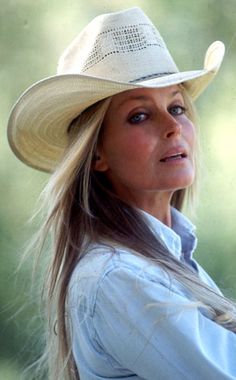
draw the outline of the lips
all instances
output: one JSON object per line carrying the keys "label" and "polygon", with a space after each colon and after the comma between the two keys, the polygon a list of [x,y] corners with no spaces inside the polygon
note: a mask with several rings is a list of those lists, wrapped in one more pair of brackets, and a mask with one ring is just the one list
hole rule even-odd
{"label": "lips", "polygon": [[164,153],[160,160],[160,162],[165,162],[181,160],[187,157],[187,152],[185,148],[181,147],[176,147],[178,148],[173,148]]}

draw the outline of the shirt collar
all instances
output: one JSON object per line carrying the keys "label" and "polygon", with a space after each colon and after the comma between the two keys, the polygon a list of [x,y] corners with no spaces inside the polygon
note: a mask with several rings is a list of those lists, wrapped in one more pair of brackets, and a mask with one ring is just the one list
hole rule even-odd
{"label": "shirt collar", "polygon": [[188,263],[191,264],[193,253],[196,248],[197,244],[197,239],[195,233],[196,227],[189,221],[190,220],[172,206],[171,211],[172,229],[153,216],[142,210],[141,211],[145,218],[148,224],[152,231],[155,235],[167,248],[175,257]]}

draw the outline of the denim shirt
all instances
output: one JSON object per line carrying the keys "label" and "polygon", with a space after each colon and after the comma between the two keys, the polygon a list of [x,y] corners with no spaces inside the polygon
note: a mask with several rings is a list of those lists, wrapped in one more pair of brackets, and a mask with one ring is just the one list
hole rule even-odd
{"label": "denim shirt", "polygon": [[[70,321],[73,354],[80,373],[81,380],[122,379],[173,380],[205,380],[236,379],[236,335],[212,321],[200,308],[193,304],[188,291],[178,282],[169,276],[157,265],[123,247],[116,247],[112,249],[105,245],[94,245],[78,264],[74,271],[70,282],[68,300],[68,313]],[[147,213],[141,211],[151,229],[174,256],[192,267],[198,274],[202,281],[219,292],[218,288],[209,276],[192,257],[196,246],[195,227],[180,213],[172,208],[172,228],[168,227]]]}

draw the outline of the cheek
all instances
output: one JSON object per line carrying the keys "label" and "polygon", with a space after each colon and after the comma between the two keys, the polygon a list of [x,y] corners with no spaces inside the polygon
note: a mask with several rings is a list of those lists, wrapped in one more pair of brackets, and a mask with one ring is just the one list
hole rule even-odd
{"label": "cheek", "polygon": [[133,133],[133,131],[124,135],[118,136],[114,136],[110,139],[104,141],[104,151],[107,158],[108,164],[118,164],[119,161],[123,165],[140,165],[146,161],[151,154],[154,148],[154,143],[152,137],[148,136],[140,129],[140,131]]}

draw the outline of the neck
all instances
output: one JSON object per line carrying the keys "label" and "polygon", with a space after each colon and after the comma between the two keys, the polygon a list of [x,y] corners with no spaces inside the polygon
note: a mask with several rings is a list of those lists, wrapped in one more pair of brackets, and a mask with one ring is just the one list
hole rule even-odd
{"label": "neck", "polygon": [[149,207],[149,205],[144,205],[141,207],[140,208],[162,222],[164,224],[171,228],[172,223],[171,222],[171,208],[169,203],[167,206],[168,207],[163,207],[163,203],[159,208],[156,204],[155,207]]}
{"label": "neck", "polygon": [[154,194],[150,192],[149,196],[139,197],[141,196],[135,197],[133,193],[131,197],[122,197],[123,200],[127,202],[127,203],[148,213],[156,218],[169,227],[171,227],[171,208],[170,204],[172,193],[163,192],[159,192]]}

